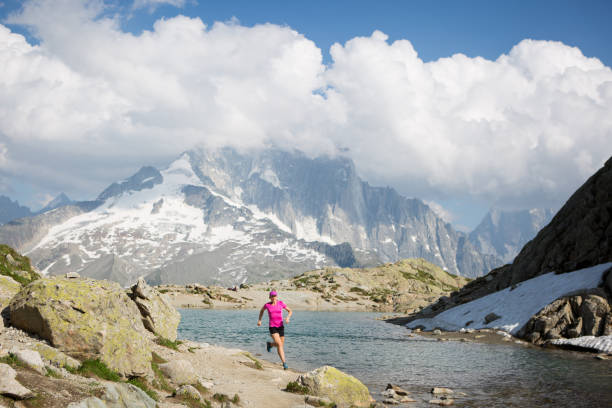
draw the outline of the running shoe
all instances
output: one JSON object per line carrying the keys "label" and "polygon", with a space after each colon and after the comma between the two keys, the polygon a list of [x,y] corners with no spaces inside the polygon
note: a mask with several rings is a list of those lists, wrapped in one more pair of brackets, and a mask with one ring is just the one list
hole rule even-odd
{"label": "running shoe", "polygon": [[267,352],[270,352],[272,348],[272,343],[270,342],[266,342],[266,346]]}
{"label": "running shoe", "polygon": [[288,366],[286,362],[283,362],[283,366],[284,370],[287,370],[288,368]]}

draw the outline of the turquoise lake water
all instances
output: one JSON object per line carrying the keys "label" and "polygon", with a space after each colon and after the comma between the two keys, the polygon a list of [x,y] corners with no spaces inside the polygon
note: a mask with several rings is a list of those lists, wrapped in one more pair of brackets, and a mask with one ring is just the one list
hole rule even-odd
{"label": "turquoise lake water", "polygon": [[[380,392],[384,390],[387,383],[397,384],[412,392],[414,399],[423,401],[410,406],[431,406],[424,401],[431,398],[429,391],[433,386],[449,387],[467,395],[456,400],[455,406],[478,407],[612,407],[612,361],[596,361],[592,355],[558,350],[547,350],[510,344],[496,345],[455,342],[438,342],[423,338],[409,338],[405,328],[376,320],[379,314],[351,312],[317,312],[295,311],[290,325],[286,326],[286,353],[289,366],[300,371],[308,371],[323,365],[331,365],[355,376],[366,384],[376,399],[381,399]],[[280,361],[275,352],[267,353],[264,345],[269,338],[267,327],[256,327],[258,310],[226,310],[182,309],[179,337],[223,346],[241,348],[272,362]]]}

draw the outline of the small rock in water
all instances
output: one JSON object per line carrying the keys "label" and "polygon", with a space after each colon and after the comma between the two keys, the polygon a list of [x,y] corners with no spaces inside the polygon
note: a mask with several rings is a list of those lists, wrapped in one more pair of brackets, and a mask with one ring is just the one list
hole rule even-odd
{"label": "small rock in water", "polygon": [[387,398],[383,400],[383,403],[389,405],[398,405],[401,403],[397,400],[392,398]]}
{"label": "small rock in water", "polygon": [[454,404],[454,400],[452,399],[433,399],[428,401],[430,402],[428,403],[442,406],[450,406]]}
{"label": "small rock in water", "polygon": [[486,336],[484,335],[477,335],[476,334],[475,339],[483,338]]}
{"label": "small rock in water", "polygon": [[381,392],[381,395],[386,398],[395,398],[396,396],[396,394],[394,390],[390,389],[386,389],[385,391]]}
{"label": "small rock in water", "polygon": [[431,393],[435,395],[442,395],[453,394],[454,391],[453,390],[449,388],[439,387],[434,387],[433,389],[432,387]]}
{"label": "small rock in water", "polygon": [[432,334],[435,335],[440,335],[442,334],[441,330],[437,329],[433,330]]}
{"label": "small rock in water", "polygon": [[409,392],[396,385],[389,383],[388,384],[385,390],[391,390],[396,394],[400,396],[405,396],[410,394]]}
{"label": "small rock in water", "polygon": [[594,357],[594,358],[600,360],[606,360],[609,358],[605,355],[603,354],[599,354]]}

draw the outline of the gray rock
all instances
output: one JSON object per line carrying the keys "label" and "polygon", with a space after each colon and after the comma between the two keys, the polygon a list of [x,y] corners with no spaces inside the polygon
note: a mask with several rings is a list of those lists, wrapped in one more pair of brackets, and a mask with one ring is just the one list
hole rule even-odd
{"label": "gray rock", "polygon": [[94,397],[90,397],[79,402],[69,404],[67,408],[157,408],[156,402],[152,399],[143,391],[139,388],[131,384],[121,383],[105,383],[105,393],[100,398]]}
{"label": "gray rock", "polygon": [[34,393],[33,393],[28,389],[22,386],[15,378],[17,374],[13,368],[6,364],[0,362],[0,394],[11,398],[20,399],[26,399],[34,397]]}
{"label": "gray rock", "polygon": [[76,272],[69,272],[65,274],[65,277],[68,279],[75,279],[80,278],[80,274],[79,274]]}
{"label": "gray rock", "polygon": [[7,253],[5,258],[8,263],[13,266],[17,266],[17,263],[10,253]]}
{"label": "gray rock", "polygon": [[142,320],[145,327],[154,334],[173,341],[177,339],[177,330],[181,317],[174,307],[170,305],[158,291],[148,285],[141,276],[131,290],[130,297],[136,304],[142,316]]}
{"label": "gray rock", "polygon": [[602,321],[610,311],[610,305],[607,300],[599,296],[592,295],[588,295],[583,301],[580,308],[580,312],[583,320],[583,333],[586,335],[600,335],[603,331]]}
{"label": "gray rock", "polygon": [[484,319],[485,324],[488,324],[502,317],[494,313],[490,313],[486,315]]}
{"label": "gray rock", "polygon": [[196,383],[198,381],[198,377],[192,365],[189,361],[185,360],[173,360],[166,363],[159,365],[160,370],[173,382],[179,385],[187,385]]}
{"label": "gray rock", "polygon": [[26,349],[22,349],[20,350],[12,350],[11,353],[14,354],[18,361],[22,363],[26,366],[44,375],[46,372],[45,365],[40,355],[37,351]]}
{"label": "gray rock", "polygon": [[194,387],[190,385],[181,385],[176,391],[175,389],[174,395],[177,396],[182,397],[186,397],[200,401],[202,397],[198,390]]}
{"label": "gray rock", "polygon": [[391,390],[396,394],[400,396],[406,396],[410,394],[409,392],[400,387],[396,385],[392,384],[389,383],[386,388],[386,390]]}

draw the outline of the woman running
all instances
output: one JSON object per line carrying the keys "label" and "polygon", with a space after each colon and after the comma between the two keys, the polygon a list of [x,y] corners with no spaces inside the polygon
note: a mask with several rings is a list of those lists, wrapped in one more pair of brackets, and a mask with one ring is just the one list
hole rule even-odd
{"label": "woman running", "polygon": [[288,324],[293,311],[283,302],[277,298],[277,292],[273,290],[269,295],[270,301],[263,306],[260,311],[257,325],[261,327],[263,314],[265,310],[267,310],[269,319],[269,331],[274,342],[266,342],[267,351],[270,352],[272,347],[276,347],[280,358],[283,364],[285,371],[288,367],[285,359],[284,348],[284,329],[282,311],[284,308],[289,312],[285,320]]}

